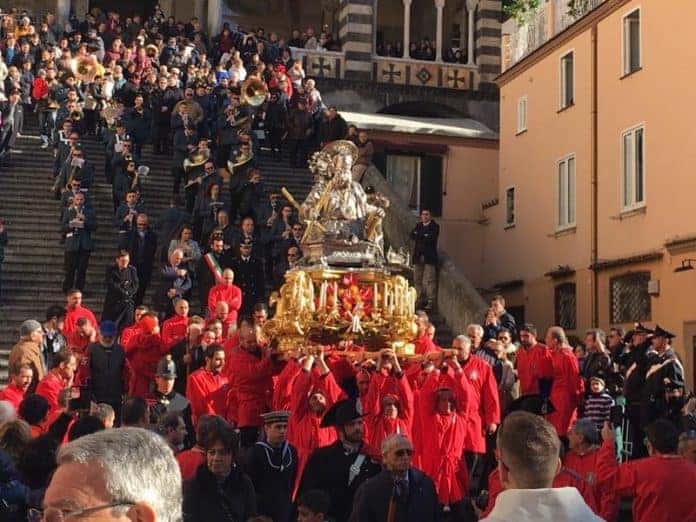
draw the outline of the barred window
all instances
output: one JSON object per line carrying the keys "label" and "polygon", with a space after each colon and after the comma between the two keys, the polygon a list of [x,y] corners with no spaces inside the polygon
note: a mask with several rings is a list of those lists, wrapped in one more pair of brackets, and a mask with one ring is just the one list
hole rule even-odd
{"label": "barred window", "polygon": [[650,280],[650,272],[634,272],[615,277],[610,280],[610,291],[611,323],[624,323],[650,320],[651,316],[651,300],[648,291],[648,284]]}
{"label": "barred window", "polygon": [[555,324],[567,330],[572,330],[576,329],[576,287],[575,283],[563,283],[555,287]]}

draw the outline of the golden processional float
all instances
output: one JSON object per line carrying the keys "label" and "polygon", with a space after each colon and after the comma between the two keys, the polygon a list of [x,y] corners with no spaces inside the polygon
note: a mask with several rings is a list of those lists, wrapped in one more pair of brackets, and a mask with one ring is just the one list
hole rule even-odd
{"label": "golden processional float", "polygon": [[408,254],[391,252],[385,256],[382,222],[390,202],[378,194],[367,195],[360,183],[353,180],[352,167],[357,159],[358,149],[351,141],[339,140],[328,144],[310,159],[310,169],[315,176],[315,182],[306,199],[301,204],[283,187],[283,195],[297,209],[300,221],[305,225],[305,232],[300,244],[303,254],[302,262],[285,273],[285,282],[279,292],[271,297],[271,303],[276,305],[275,315],[264,326],[263,335],[274,344],[279,355],[311,352],[319,345],[330,345],[339,350],[349,341],[362,346],[369,352],[391,347],[399,356],[406,357],[414,354],[414,346],[411,342],[417,331],[415,320],[416,293],[404,275],[410,271]]}

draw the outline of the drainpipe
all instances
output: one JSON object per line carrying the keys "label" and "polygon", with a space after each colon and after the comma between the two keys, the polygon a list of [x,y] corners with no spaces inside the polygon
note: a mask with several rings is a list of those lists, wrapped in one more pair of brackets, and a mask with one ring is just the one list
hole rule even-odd
{"label": "drainpipe", "polygon": [[592,129],[592,135],[591,188],[592,192],[591,201],[592,212],[591,221],[591,274],[592,314],[591,313],[593,327],[599,327],[599,313],[598,276],[595,266],[598,260],[598,142],[598,27],[596,23],[592,27],[591,41],[592,51],[592,107],[591,111]]}

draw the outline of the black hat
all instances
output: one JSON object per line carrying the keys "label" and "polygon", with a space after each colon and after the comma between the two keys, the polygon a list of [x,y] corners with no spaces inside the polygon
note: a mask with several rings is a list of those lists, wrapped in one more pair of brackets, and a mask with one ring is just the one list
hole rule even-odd
{"label": "black hat", "polygon": [[160,360],[157,365],[156,372],[156,376],[167,379],[174,379],[177,377],[176,370],[176,366],[172,359],[171,355],[168,354]]}
{"label": "black hat", "polygon": [[326,413],[322,419],[320,427],[331,427],[329,426],[340,427],[352,421],[363,417],[362,407],[359,399],[345,399],[335,403]]}
{"label": "black hat", "polygon": [[642,323],[638,322],[635,326],[634,331],[633,329],[633,334],[645,334],[650,335],[654,333],[654,331],[644,326]]}
{"label": "black hat", "polygon": [[665,330],[658,325],[657,324],[653,333],[654,337],[660,337],[668,339],[673,339],[671,338],[677,337],[672,333],[666,330]]}

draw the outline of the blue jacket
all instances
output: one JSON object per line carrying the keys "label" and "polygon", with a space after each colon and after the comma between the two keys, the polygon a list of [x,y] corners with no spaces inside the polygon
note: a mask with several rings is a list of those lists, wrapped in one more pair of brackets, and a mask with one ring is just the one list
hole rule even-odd
{"label": "blue jacket", "polygon": [[0,450],[0,520],[7,522],[18,522],[26,520],[26,514],[30,489],[20,481],[11,458],[6,452]]}

